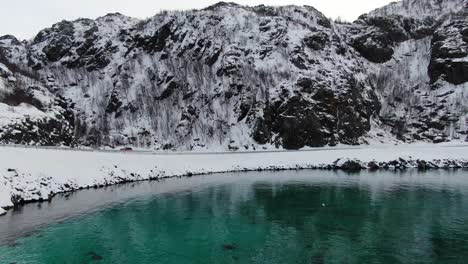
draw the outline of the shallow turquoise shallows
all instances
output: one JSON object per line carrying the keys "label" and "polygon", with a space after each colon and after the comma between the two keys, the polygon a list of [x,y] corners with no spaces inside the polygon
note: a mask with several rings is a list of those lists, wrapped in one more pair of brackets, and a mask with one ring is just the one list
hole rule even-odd
{"label": "shallow turquoise shallows", "polygon": [[[92,191],[96,193],[112,193],[112,202],[67,218],[66,213],[46,225],[31,225],[32,233],[21,235],[10,241],[4,241],[0,247],[0,263],[152,263],[201,263],[272,263],[468,263],[468,171],[448,172],[365,173],[350,175],[344,173],[302,171],[304,172],[254,173],[205,176],[186,179],[172,179],[165,182],[141,183],[133,186],[133,194],[128,197],[128,191],[118,188]],[[31,215],[40,215],[42,208],[25,208],[14,216],[39,221]],[[98,201],[89,201],[76,210],[92,207]],[[84,199],[79,193],[75,196],[58,198],[72,200]],[[85,194],[88,200],[94,200]]]}

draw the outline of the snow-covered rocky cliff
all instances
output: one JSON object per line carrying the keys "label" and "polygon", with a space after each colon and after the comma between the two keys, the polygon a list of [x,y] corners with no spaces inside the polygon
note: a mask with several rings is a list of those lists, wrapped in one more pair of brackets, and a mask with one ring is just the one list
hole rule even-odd
{"label": "snow-covered rocky cliff", "polygon": [[464,0],[405,0],[364,15],[351,24],[335,23],[313,8],[308,6],[246,7],[230,3],[220,3],[202,10],[160,13],[148,20],[138,20],[119,14],[109,14],[95,20],[62,21],[40,32],[33,40],[20,42],[13,36],[0,36],[0,143],[81,146],[119,146],[128,145],[156,149],[176,149],[187,150],[211,148],[234,149],[256,149],[263,146],[274,146],[290,149],[341,144],[358,144],[388,140],[441,142],[466,139],[468,104],[468,22]]}
{"label": "snow-covered rocky cliff", "polygon": [[468,0],[402,0],[393,2],[381,8],[379,8],[371,12],[370,15],[374,16],[378,16],[401,15],[406,17],[423,18],[427,17],[436,19],[442,16],[455,13],[460,12],[468,8]]}

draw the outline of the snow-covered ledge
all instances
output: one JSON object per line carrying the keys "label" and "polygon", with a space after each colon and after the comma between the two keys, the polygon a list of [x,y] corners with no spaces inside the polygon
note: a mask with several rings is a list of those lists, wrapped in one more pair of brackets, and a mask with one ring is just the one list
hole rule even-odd
{"label": "snow-covered ledge", "polygon": [[385,168],[389,169],[418,167],[429,168],[454,168],[468,167],[468,144],[433,145],[419,144],[394,146],[390,145],[355,147],[324,148],[290,152],[222,153],[159,153],[137,152],[118,153],[104,152],[75,151],[52,149],[40,149],[0,147],[0,207],[6,208],[25,202],[51,199],[55,193],[72,191],[83,188],[96,187],[127,182],[177,176],[187,176],[210,173],[253,170],[306,169],[372,169]]}

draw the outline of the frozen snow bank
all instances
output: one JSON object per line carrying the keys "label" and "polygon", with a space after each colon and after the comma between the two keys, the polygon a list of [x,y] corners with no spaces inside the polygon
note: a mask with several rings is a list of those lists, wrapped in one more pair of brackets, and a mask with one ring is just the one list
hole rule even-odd
{"label": "frozen snow bank", "polygon": [[9,207],[16,203],[50,199],[54,193],[70,191],[82,188],[107,185],[132,181],[162,178],[167,177],[220,172],[265,169],[326,168],[341,168],[345,169],[344,165],[355,168],[360,166],[347,160],[358,161],[361,166],[366,168],[385,167],[396,168],[400,166],[409,167],[419,167],[419,161],[427,161],[430,167],[467,167],[468,145],[418,145],[312,149],[306,151],[284,152],[236,153],[174,153],[170,154],[152,153],[113,153],[19,148],[5,147],[0,147],[0,207]]}
{"label": "frozen snow bank", "polygon": [[6,215],[6,211],[2,208],[0,206],[0,216],[4,215],[5,213]]}

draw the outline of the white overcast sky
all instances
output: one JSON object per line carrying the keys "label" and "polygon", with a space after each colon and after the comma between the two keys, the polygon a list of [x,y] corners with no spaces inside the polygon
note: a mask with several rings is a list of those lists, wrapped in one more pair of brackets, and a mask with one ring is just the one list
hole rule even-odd
{"label": "white overcast sky", "polygon": [[[218,0],[115,0],[6,0],[0,0],[0,36],[8,34],[14,35],[20,39],[31,38],[40,30],[64,19],[69,20],[80,18],[95,18],[113,12],[119,12],[126,15],[139,18],[145,18],[150,17],[162,10],[187,9],[197,9],[206,7],[220,1]],[[234,0],[234,2],[244,5],[285,5],[289,4],[313,6],[323,13],[328,17],[335,18],[339,16],[345,20],[352,21],[362,14],[389,3],[392,0]]]}

